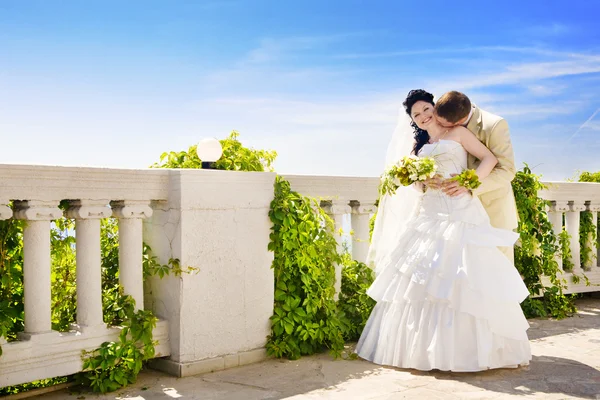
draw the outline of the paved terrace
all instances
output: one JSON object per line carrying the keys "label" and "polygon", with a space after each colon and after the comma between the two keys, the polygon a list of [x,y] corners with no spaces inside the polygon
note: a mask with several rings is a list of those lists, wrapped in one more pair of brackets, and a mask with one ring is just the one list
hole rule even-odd
{"label": "paved terrace", "polygon": [[514,370],[509,369],[465,374],[438,372],[429,373],[380,367],[361,360],[334,360],[327,353],[294,361],[270,359],[264,362],[209,374],[178,379],[155,371],[144,371],[136,384],[118,392],[101,396],[93,394],[64,391],[47,394],[35,398],[42,400],[75,399],[119,399],[126,398],[142,400],[199,399],[205,400],[312,399],[420,399],[600,399],[600,299],[578,299],[579,314],[574,317],[559,321],[538,319],[530,321],[532,326],[529,332],[534,356],[530,366]]}

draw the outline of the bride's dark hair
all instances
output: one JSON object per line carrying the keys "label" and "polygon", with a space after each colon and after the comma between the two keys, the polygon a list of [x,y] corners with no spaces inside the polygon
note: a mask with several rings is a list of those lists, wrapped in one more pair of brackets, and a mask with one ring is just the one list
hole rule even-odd
{"label": "bride's dark hair", "polygon": [[411,115],[411,111],[414,104],[419,101],[424,101],[435,106],[434,97],[432,94],[422,89],[416,89],[409,92],[403,104],[406,112],[411,118],[411,126],[413,127],[414,131],[415,144],[413,148],[413,154],[417,155],[423,146],[429,141],[430,137],[427,131],[420,129],[412,119]]}

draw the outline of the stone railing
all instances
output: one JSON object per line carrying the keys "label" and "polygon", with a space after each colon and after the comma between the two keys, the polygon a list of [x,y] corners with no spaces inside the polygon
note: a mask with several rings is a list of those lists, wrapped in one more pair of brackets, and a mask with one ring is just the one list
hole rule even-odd
{"label": "stone railing", "polygon": [[[304,176],[293,175],[285,177],[290,181],[293,189],[305,195],[317,198],[336,224],[336,229],[352,230],[352,254],[354,259],[364,262],[368,250],[369,228],[369,218],[376,209],[374,205],[377,196],[378,178],[334,177]],[[548,214],[557,234],[563,230],[563,215],[565,222],[564,228],[568,231],[571,237],[571,261],[575,266],[573,271],[563,271],[563,276],[568,283],[568,293],[577,293],[593,291],[600,291],[600,267],[598,263],[598,250],[592,240],[587,243],[593,256],[590,265],[581,266],[579,237],[580,211],[592,211],[594,224],[600,209],[600,184],[588,183],[544,182],[550,187],[539,195],[551,203]],[[581,278],[578,283],[573,283],[573,274]],[[337,276],[341,278],[341,267],[337,267]],[[589,279],[590,285],[586,284],[583,274]],[[338,235],[340,246],[342,246],[342,237]],[[564,262],[557,257],[560,267]],[[349,224],[347,216],[350,216]]]}
{"label": "stone railing", "polygon": [[[568,293],[578,293],[596,291],[600,291],[600,266],[598,262],[598,249],[595,241],[588,240],[585,245],[590,251],[591,257],[587,265],[581,265],[580,256],[581,252],[580,239],[580,220],[581,212],[591,212],[596,232],[598,232],[598,212],[600,208],[600,184],[592,183],[546,182],[548,189],[541,192],[540,196],[551,203],[547,213],[556,233],[559,234],[564,229],[568,232],[571,238],[570,245],[571,254],[570,261],[574,267],[572,271],[563,271],[564,259],[557,257],[558,263],[568,284]],[[573,279],[574,275],[581,278],[577,284]],[[588,278],[590,285],[583,279],[584,275]]]}
{"label": "stone railing", "polygon": [[[178,376],[184,376],[227,368],[265,359],[265,340],[270,332],[270,319],[273,309],[273,273],[271,267],[273,255],[267,250],[271,225],[267,212],[273,196],[274,174],[196,170],[127,170],[9,165],[0,165],[0,219],[16,218],[28,221],[24,233],[24,306],[25,330],[16,342],[2,343],[3,353],[0,357],[0,387],[78,372],[81,368],[81,351],[97,349],[102,342],[116,339],[120,329],[106,327],[102,316],[100,225],[101,218],[118,218],[120,282],[139,307],[152,310],[159,319],[154,335],[158,343],[154,367]],[[352,253],[355,260],[364,261],[368,250],[370,217],[375,210],[378,178],[330,177],[287,175],[294,190],[319,200],[338,228],[352,229]],[[63,217],[75,219],[76,249],[77,323],[70,332],[52,332],[50,286],[51,263],[50,232],[52,220]],[[573,237],[571,248],[575,274],[585,273],[593,285],[571,284],[568,290],[575,292],[596,290],[600,280],[597,258],[591,265],[579,266],[579,212],[589,209],[596,217],[600,202],[600,184],[554,183],[541,196],[551,201],[550,217],[557,231],[563,230],[563,213],[567,229]],[[142,242],[149,244],[160,263],[166,263],[172,258],[180,260],[181,267],[197,267],[198,273],[142,280]],[[68,200],[67,212],[57,207],[62,200]],[[338,289],[342,270],[337,267]],[[599,253],[593,243],[589,243],[594,254]],[[571,282],[569,272],[564,275]]]}
{"label": "stone railing", "polygon": [[[98,348],[103,342],[117,339],[120,329],[106,326],[103,320],[101,278],[100,222],[102,218],[117,218],[119,233],[119,279],[125,293],[131,295],[139,308],[152,309],[159,318],[153,337],[158,341],[154,366],[180,376],[243,364],[264,358],[264,341],[270,330],[269,318],[272,314],[273,294],[272,256],[267,249],[270,227],[268,208],[273,195],[274,174],[213,171],[153,170],[125,170],[8,165],[0,165],[0,219],[14,218],[26,221],[23,240],[24,264],[24,331],[18,335],[19,340],[7,343],[0,337],[3,353],[0,357],[0,387],[76,373],[82,369],[82,352]],[[69,332],[53,332],[51,321],[51,222],[62,217],[75,219],[76,259],[77,321]],[[149,279],[144,286],[142,263],[144,242],[148,243],[162,264],[173,258],[179,259],[183,268],[190,266],[200,269],[197,274]],[[69,200],[66,212],[57,206],[63,200]]]}

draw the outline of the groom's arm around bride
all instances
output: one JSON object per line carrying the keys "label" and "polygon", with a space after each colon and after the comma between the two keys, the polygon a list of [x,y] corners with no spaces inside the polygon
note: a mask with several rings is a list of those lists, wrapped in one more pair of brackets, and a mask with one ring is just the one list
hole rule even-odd
{"label": "groom's arm around bride", "polygon": [[[508,124],[503,118],[483,110],[472,104],[467,96],[459,92],[453,91],[442,95],[437,102],[435,108],[438,121],[441,125],[449,127],[459,125],[465,126],[498,158],[498,163],[490,175],[483,180],[481,186],[472,193],[479,197],[489,216],[491,224],[498,228],[514,230],[518,224],[518,216],[511,183],[515,176],[516,170],[514,162],[514,154]],[[480,162],[469,154],[468,163],[468,168],[475,170]],[[456,194],[456,189],[449,185],[448,189]]]}

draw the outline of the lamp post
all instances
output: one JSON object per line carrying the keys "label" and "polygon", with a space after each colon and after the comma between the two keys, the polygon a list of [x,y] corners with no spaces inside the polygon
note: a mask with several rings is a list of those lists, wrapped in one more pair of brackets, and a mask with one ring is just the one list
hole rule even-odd
{"label": "lamp post", "polygon": [[202,162],[202,169],[215,169],[214,166],[215,162],[221,158],[223,152],[222,147],[219,141],[215,138],[207,138],[199,141],[196,151],[199,158]]}

